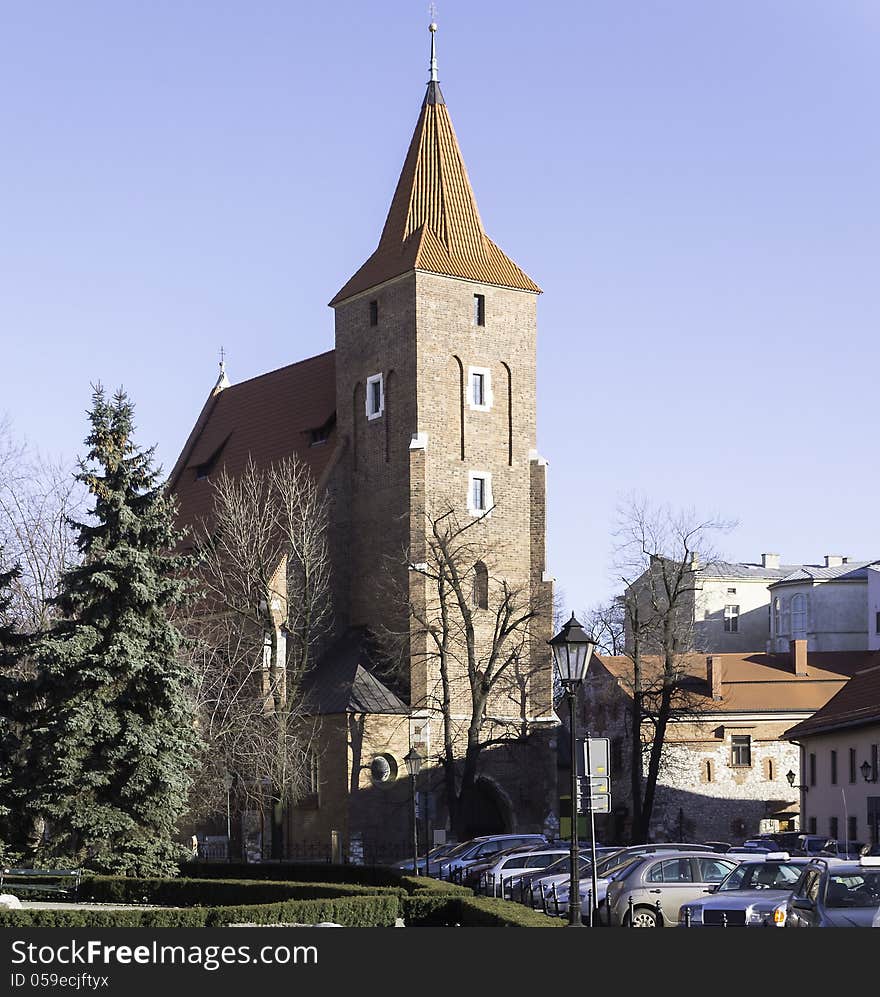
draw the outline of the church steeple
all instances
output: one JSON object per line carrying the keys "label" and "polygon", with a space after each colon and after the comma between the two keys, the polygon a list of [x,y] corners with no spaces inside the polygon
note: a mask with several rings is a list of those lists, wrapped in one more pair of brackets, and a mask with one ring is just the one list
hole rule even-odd
{"label": "church steeple", "polygon": [[438,81],[435,40],[436,24],[432,23],[430,77],[418,120],[377,249],[329,304],[335,305],[352,296],[411,270],[420,270],[539,293],[541,289],[486,236],[461,152]]}

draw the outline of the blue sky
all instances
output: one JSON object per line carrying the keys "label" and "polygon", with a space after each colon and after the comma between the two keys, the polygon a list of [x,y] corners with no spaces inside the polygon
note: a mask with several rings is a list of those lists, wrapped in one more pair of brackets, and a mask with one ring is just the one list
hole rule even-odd
{"label": "blue sky", "polygon": [[[834,554],[878,557],[876,424],[880,139],[880,8],[874,0],[697,0],[531,4],[448,0],[438,4],[440,76],[488,233],[544,288],[539,307],[539,446],[550,462],[549,563],[569,607],[579,609],[610,594],[611,532],[620,498],[631,491],[739,521],[723,542],[725,554],[748,561],[769,550],[792,562]],[[0,341],[0,406],[20,433],[51,454],[80,452],[92,380],[125,387],[136,402],[140,437],[170,469],[214,379],[221,343],[235,382],[332,347],[332,313],[325,304],[375,247],[416,118],[428,69],[427,5],[420,2],[334,3],[87,0],[0,4]]]}

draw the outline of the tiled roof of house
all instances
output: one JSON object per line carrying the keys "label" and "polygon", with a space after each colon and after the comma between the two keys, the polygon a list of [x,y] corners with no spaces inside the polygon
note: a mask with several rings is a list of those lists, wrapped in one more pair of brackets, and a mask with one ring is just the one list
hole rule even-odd
{"label": "tiled roof of house", "polygon": [[[317,479],[327,465],[335,447],[335,353],[331,351],[212,392],[169,478],[169,489],[178,498],[181,524],[193,527],[210,516],[212,501],[210,479],[225,468],[232,477],[242,472],[250,456],[258,466],[266,466],[294,454],[305,461]],[[312,446],[312,431],[326,426],[326,441]],[[198,477],[206,471],[209,477]]]}
{"label": "tiled roof of house", "polygon": [[432,81],[428,88],[377,249],[329,303],[334,305],[365,290],[413,270],[420,270],[538,293],[540,289],[515,263],[486,236],[461,152],[446,105],[438,84]]}
{"label": "tiled roof of house", "polygon": [[368,635],[362,629],[353,628],[324,654],[316,666],[303,679],[301,690],[306,710],[314,715],[326,715],[352,713],[388,714],[409,714],[409,707],[374,674],[375,652]]}
{"label": "tiled roof of house", "polygon": [[798,569],[800,565],[782,565],[777,568],[765,567],[761,564],[715,560],[707,563],[699,568],[699,574],[706,577],[729,578],[753,578],[762,580],[771,579],[781,579]]}
{"label": "tiled roof of house", "polygon": [[[790,654],[753,653],[749,654],[728,653],[711,655],[714,668],[720,669],[722,699],[712,700],[707,681],[707,655],[692,654],[685,659],[686,683],[689,689],[698,699],[705,698],[701,709],[716,713],[815,711],[825,705],[850,679],[855,673],[873,664],[880,664],[880,652],[849,651],[845,652],[808,652],[806,675],[795,675]],[[627,656],[603,656],[593,658],[626,689],[632,674],[632,662]],[[649,674],[659,674],[660,660],[653,656],[645,659]]]}
{"label": "tiled roof of house", "polygon": [[857,673],[820,709],[812,716],[786,731],[784,736],[789,739],[796,739],[806,735],[829,732],[839,729],[870,724],[880,724],[880,661],[873,666]]}
{"label": "tiled roof of house", "polygon": [[780,580],[779,584],[791,582],[812,581],[847,580],[863,580],[867,578],[869,566],[878,563],[877,561],[867,561],[855,562],[849,561],[848,563],[828,567],[815,565],[803,565],[796,568]]}

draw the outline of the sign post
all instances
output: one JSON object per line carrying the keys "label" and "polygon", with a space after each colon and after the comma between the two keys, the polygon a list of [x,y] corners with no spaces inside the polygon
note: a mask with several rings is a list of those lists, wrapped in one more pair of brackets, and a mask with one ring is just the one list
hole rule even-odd
{"label": "sign post", "polygon": [[[590,818],[591,876],[592,886],[590,903],[589,924],[593,926],[597,908],[597,863],[595,833],[595,813],[610,813],[609,738],[591,738],[588,732],[584,742],[584,776],[581,782],[583,787],[576,804],[579,811],[583,802]],[[580,798],[583,793],[586,799]]]}

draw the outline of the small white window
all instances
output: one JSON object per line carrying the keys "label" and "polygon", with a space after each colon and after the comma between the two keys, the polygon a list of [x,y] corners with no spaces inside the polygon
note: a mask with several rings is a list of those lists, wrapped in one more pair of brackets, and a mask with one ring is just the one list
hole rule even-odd
{"label": "small white window", "polygon": [[491,371],[487,368],[479,367],[469,367],[468,382],[468,403],[471,408],[477,410],[488,411],[492,405]]}
{"label": "small white window", "polygon": [[384,411],[384,395],[383,374],[378,374],[367,378],[366,395],[366,412],[367,418],[371,420],[380,417]]}
{"label": "small white window", "polygon": [[726,605],[724,608],[724,631],[734,633],[738,632],[739,605]]}
{"label": "small white window", "polygon": [[475,516],[486,514],[492,506],[491,476],[488,472],[477,471],[469,473],[468,492],[468,511]]}

